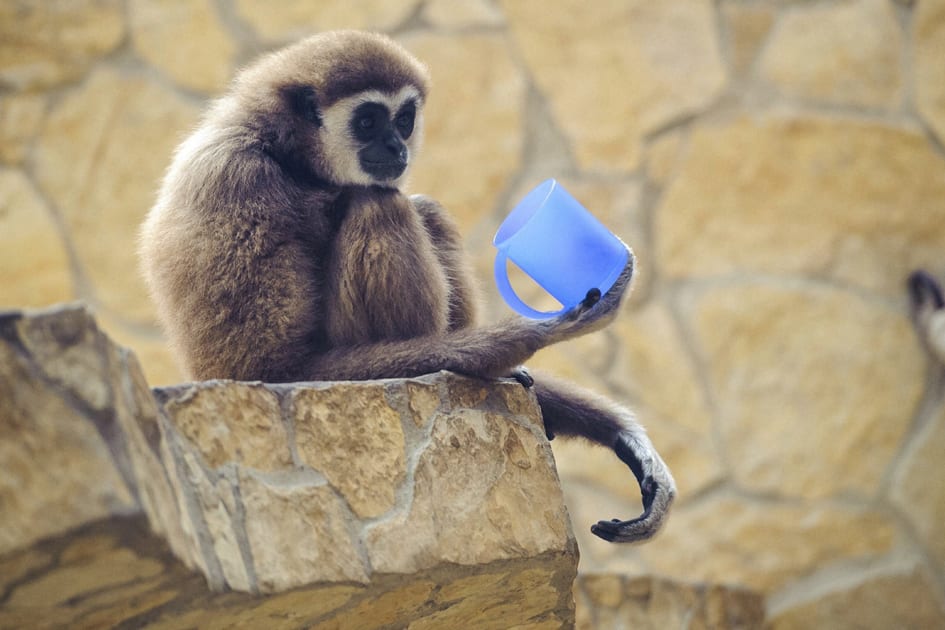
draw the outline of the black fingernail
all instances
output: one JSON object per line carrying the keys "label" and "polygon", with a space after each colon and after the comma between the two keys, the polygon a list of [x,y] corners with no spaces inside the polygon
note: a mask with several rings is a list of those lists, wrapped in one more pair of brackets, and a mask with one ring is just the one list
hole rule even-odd
{"label": "black fingernail", "polygon": [[583,302],[586,307],[592,306],[598,302],[601,298],[601,293],[600,289],[596,288],[591,288],[587,293],[585,298]]}

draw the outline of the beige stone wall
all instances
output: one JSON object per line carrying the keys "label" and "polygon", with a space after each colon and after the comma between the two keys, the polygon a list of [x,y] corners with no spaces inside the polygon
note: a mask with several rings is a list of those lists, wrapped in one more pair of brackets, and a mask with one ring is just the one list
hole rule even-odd
{"label": "beige stone wall", "polygon": [[945,1],[933,0],[593,2],[416,0],[335,2],[236,0],[25,0],[0,3],[0,306],[35,306],[79,298],[89,303],[108,332],[137,351],[153,385],[180,379],[165,349],[135,266],[135,233],[175,146],[236,68],[259,53],[312,31],[343,26],[389,31],[430,64],[435,84],[428,108],[427,141],[410,188],[439,198],[457,214],[480,273],[490,319],[506,314],[489,276],[492,232],[517,197],[541,180],[553,175],[635,248],[641,267],[632,304],[612,329],[542,354],[535,361],[632,404],[677,474],[681,495],[676,513],[663,537],[640,548],[615,547],[592,538],[586,525],[599,518],[631,515],[639,499],[626,471],[605,451],[555,441],[556,453],[582,554],[582,569],[733,582],[764,591],[774,627],[885,627],[945,624],[945,380],[922,352],[910,328],[902,280],[917,265],[945,275]]}

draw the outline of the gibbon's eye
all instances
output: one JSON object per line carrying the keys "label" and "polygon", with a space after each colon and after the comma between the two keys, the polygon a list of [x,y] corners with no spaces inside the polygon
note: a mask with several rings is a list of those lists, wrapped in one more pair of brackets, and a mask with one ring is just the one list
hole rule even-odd
{"label": "gibbon's eye", "polygon": [[353,112],[349,123],[350,129],[356,139],[364,142],[372,140],[382,129],[389,119],[388,109],[383,104],[374,102],[367,102],[359,105]]}
{"label": "gibbon's eye", "polygon": [[402,108],[396,117],[394,122],[398,131],[404,139],[407,139],[412,133],[415,124],[416,106],[412,103],[407,103],[409,104]]}

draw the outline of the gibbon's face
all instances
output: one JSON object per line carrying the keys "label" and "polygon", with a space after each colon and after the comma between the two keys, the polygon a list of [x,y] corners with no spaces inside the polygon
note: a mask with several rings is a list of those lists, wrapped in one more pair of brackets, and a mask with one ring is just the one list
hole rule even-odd
{"label": "gibbon's face", "polygon": [[368,90],[340,100],[322,111],[320,132],[323,152],[330,179],[340,184],[373,185],[396,187],[404,176],[418,146],[422,128],[421,106],[422,100],[419,90],[408,84],[392,94],[374,90]]}

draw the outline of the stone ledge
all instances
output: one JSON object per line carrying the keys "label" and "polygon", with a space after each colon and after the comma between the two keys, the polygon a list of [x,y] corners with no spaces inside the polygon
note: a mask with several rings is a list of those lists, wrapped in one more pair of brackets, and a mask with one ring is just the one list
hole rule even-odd
{"label": "stone ledge", "polygon": [[[469,615],[479,610],[502,609],[502,623],[534,623],[557,628],[574,620],[570,589],[576,573],[577,552],[534,396],[515,383],[490,383],[446,373],[390,381],[275,385],[218,381],[149,390],[133,355],[109,341],[83,307],[67,306],[40,311],[0,313],[0,470],[0,504],[5,504],[0,553],[18,554],[45,537],[69,549],[77,529],[97,520],[107,523],[142,510],[153,532],[166,541],[172,555],[204,576],[209,592],[285,593],[297,589],[339,589],[370,617],[382,614],[369,602],[382,599],[401,611],[389,621]],[[121,579],[119,566],[126,556],[141,557],[141,550],[107,551],[119,548],[106,540],[104,554],[81,579]],[[54,616],[59,613],[35,596],[36,580],[7,591],[9,607],[34,601]],[[68,569],[48,580],[85,592]],[[144,579],[163,573],[168,563],[145,562]]]}
{"label": "stone ledge", "polygon": [[[549,554],[539,558],[501,561],[479,566],[442,565],[430,571],[410,575],[374,574],[369,585],[354,583],[312,584],[271,595],[211,591],[201,575],[187,569],[172,553],[164,541],[150,532],[144,515],[101,520],[0,557],[0,629],[108,628],[153,630],[247,628],[274,630],[301,628],[372,630],[378,628],[507,628],[518,623],[527,628],[564,628],[574,624],[570,588],[574,576],[565,563]],[[566,567],[550,574],[543,568],[550,564]]]}

